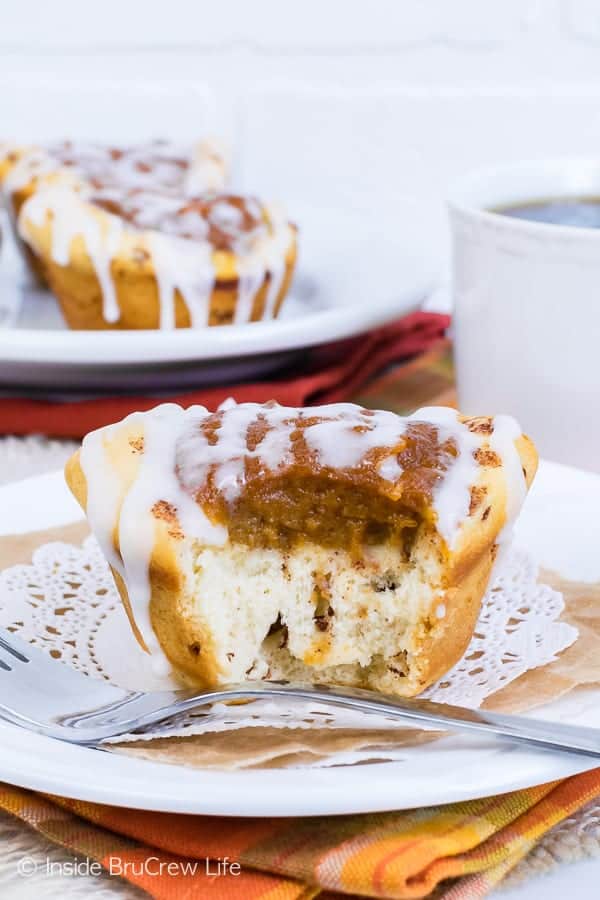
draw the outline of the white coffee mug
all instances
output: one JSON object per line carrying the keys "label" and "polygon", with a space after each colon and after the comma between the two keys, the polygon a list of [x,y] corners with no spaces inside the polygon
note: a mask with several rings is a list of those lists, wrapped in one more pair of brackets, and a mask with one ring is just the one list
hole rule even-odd
{"label": "white coffee mug", "polygon": [[461,179],[453,187],[449,200],[453,248],[454,317],[457,382],[460,409],[470,414],[507,412],[515,416],[546,458],[600,472],[600,229],[545,224],[502,215],[492,209],[535,200],[577,196],[600,197],[600,158],[596,161],[574,159],[527,162],[480,171]]}

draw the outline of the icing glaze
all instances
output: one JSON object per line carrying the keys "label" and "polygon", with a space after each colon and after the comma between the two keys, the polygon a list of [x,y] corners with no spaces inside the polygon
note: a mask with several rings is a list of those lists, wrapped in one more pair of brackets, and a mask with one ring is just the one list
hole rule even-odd
{"label": "icing glaze", "polygon": [[[80,460],[87,484],[87,514],[90,526],[110,564],[119,572],[126,584],[134,620],[147,649],[157,658],[157,665],[163,668],[166,663],[150,622],[150,596],[149,565],[155,541],[156,520],[152,512],[158,503],[168,504],[177,510],[178,520],[184,532],[209,544],[222,545],[228,537],[224,528],[212,525],[190,495],[183,491],[176,474],[176,446],[180,431],[189,419],[197,420],[208,414],[204,408],[196,406],[185,410],[174,404],[163,404],[147,414],[133,413],[121,422],[88,434],[83,440]],[[137,427],[143,432],[144,452],[140,454],[137,474],[129,489],[125,491],[107,452],[108,442],[121,428]]]}
{"label": "icing glaze", "polygon": [[[231,504],[239,496],[245,482],[247,459],[257,460],[263,468],[274,472],[291,461],[293,435],[301,421],[304,441],[324,468],[360,469],[371,451],[398,445],[412,424],[435,425],[439,447],[449,440],[456,452],[444,455],[444,464],[432,497],[436,528],[452,552],[460,536],[463,523],[468,517],[472,487],[478,476],[474,452],[485,445],[500,456],[506,483],[507,506],[505,532],[509,532],[527,489],[515,441],[521,433],[516,421],[506,415],[493,419],[493,430],[482,435],[470,429],[453,409],[426,407],[404,418],[387,411],[369,411],[348,403],[298,409],[271,404],[237,404],[229,399],[218,409],[218,427],[202,428],[215,419],[204,407],[194,406],[185,410],[174,404],[164,404],[147,413],[134,413],[121,422],[88,434],[83,442],[80,461],[87,483],[87,516],[105,556],[126,581],[135,622],[149,651],[161,654],[151,626],[149,567],[156,536],[157,520],[153,510],[164,504],[173,512],[183,534],[207,545],[222,546],[228,539],[227,527],[213,524],[195,498],[210,474],[215,487]],[[144,441],[135,478],[125,491],[106,451],[112,440],[129,429]],[[383,457],[377,470],[380,477],[395,484],[404,472],[393,454]],[[262,427],[260,439],[254,443],[249,437],[251,428],[259,422]],[[446,610],[439,606],[436,615],[443,617]]]}
{"label": "icing glaze", "polygon": [[108,215],[101,218],[89,214],[81,203],[76,193],[63,186],[53,186],[32,195],[26,204],[28,218],[37,225],[41,227],[50,211],[61,210],[59,215],[53,214],[51,257],[58,265],[65,266],[69,263],[72,243],[77,237],[81,237],[101,287],[104,319],[111,324],[118,321],[120,312],[111,271],[111,261],[120,246],[123,232],[123,223],[118,217]]}
{"label": "icing glaze", "polygon": [[[434,498],[438,530],[450,548],[454,546],[460,522],[468,516],[471,499],[470,489],[477,479],[478,465],[474,457],[474,451],[481,446],[481,438],[460,422],[458,411],[445,407],[424,407],[408,417],[412,420],[423,420],[436,424],[439,428],[440,441],[450,436],[456,440],[459,452],[453,464],[447,471],[444,478],[437,487]],[[516,454],[514,444],[511,451]]]}
{"label": "icing glaze", "polygon": [[511,416],[499,415],[494,418],[494,429],[490,437],[490,447],[502,459],[507,483],[507,496],[506,523],[498,539],[499,543],[508,544],[512,537],[513,527],[527,492],[525,476],[519,456],[510,450],[514,447],[514,443],[521,435],[521,431],[516,421]]}
{"label": "icing glaze", "polygon": [[155,231],[148,234],[147,239],[151,254],[157,280],[160,302],[160,329],[172,330],[175,326],[175,299],[177,289],[183,297],[189,310],[192,327],[202,327],[208,325],[211,292],[214,284],[214,270],[211,246],[205,242],[195,243],[179,238],[174,238]]}
{"label": "icing glaze", "polygon": [[205,141],[193,147],[176,145],[166,141],[152,141],[127,148],[119,148],[92,143],[67,141],[43,147],[32,147],[14,151],[21,155],[6,177],[3,188],[6,193],[12,193],[25,187],[33,180],[54,172],[59,168],[67,170],[75,180],[88,182],[97,189],[116,187],[124,189],[169,189],[188,196],[192,193],[222,190],[226,181],[226,168],[224,160],[214,142]]}

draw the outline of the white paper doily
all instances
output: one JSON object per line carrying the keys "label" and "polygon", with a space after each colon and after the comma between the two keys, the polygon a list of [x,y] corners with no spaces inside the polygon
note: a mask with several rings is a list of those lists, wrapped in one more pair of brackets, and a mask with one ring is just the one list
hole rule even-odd
{"label": "white paper doily", "polygon": [[[49,652],[53,657],[85,673],[133,690],[157,690],[177,686],[173,680],[154,675],[148,657],[135,641],[111,575],[94,537],[87,538],[82,547],[57,542],[44,545],[35,551],[31,565],[16,565],[0,572],[0,627],[7,628],[24,640]],[[537,582],[537,566],[527,553],[513,549],[507,555],[484,599],[475,633],[466,653],[456,666],[423,695],[431,699],[477,708],[484,699],[530,669],[547,664],[576,639],[578,630],[558,619],[564,607],[561,593]],[[392,728],[398,724],[385,717],[332,709],[322,704],[259,700],[241,707],[218,704],[166,721],[145,734],[144,738],[179,736],[260,726],[298,728]],[[394,759],[394,751],[386,747],[382,756]],[[360,761],[360,751],[352,752],[352,762]],[[140,741],[140,734],[128,738]]]}

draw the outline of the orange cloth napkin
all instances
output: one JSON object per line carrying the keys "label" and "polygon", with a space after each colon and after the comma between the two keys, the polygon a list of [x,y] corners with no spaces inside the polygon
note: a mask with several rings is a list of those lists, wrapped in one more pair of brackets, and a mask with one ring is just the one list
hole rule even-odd
{"label": "orange cloth napkin", "polygon": [[[565,780],[499,796],[413,811],[298,819],[235,819],[137,811],[41,795],[6,785],[0,785],[0,806],[52,841],[138,886],[158,900],[304,900],[340,897],[423,898],[435,891],[436,900],[473,900],[487,895],[531,848],[544,833],[600,794],[600,768]],[[290,771],[290,778],[299,777],[297,772]]]}
{"label": "orange cloth napkin", "polygon": [[442,314],[415,312],[396,322],[355,338],[307,351],[303,369],[283,378],[260,382],[214,387],[157,398],[150,396],[102,396],[91,399],[62,402],[16,397],[0,398],[0,434],[20,434],[42,433],[54,437],[81,437],[89,431],[118,420],[136,410],[146,410],[161,402],[176,402],[186,407],[196,403],[213,409],[230,395],[240,402],[248,401],[263,402],[274,399],[284,405],[299,406],[343,401],[355,395],[373,376],[395,363],[428,350],[442,340],[450,318]]}

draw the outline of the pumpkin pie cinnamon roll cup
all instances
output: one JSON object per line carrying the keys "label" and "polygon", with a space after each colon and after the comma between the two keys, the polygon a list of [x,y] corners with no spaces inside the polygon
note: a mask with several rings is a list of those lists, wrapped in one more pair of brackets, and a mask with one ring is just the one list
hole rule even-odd
{"label": "pumpkin pie cinnamon roll cup", "polygon": [[42,284],[46,282],[44,262],[35,251],[18,237],[17,220],[21,209],[26,200],[47,183],[60,183],[80,190],[100,188],[124,191],[138,189],[173,191],[186,195],[208,191],[222,190],[227,185],[228,163],[224,148],[216,140],[205,140],[188,147],[180,147],[161,139],[137,145],[121,147],[76,141],[67,141],[47,146],[24,146],[0,144],[0,189],[13,226],[15,238],[31,271]]}
{"label": "pumpkin pie cinnamon roll cup", "polygon": [[77,191],[58,179],[48,181],[22,205],[18,224],[20,236],[41,262],[44,273],[71,329],[166,329],[249,322],[277,316],[290,283],[296,256],[296,230],[276,209],[267,207],[252,198],[226,194],[207,194],[187,198],[171,192],[105,187]]}
{"label": "pumpkin pie cinnamon roll cup", "polygon": [[301,409],[229,402],[212,414],[202,407],[160,406],[89,434],[67,465],[66,476],[114,573],[134,634],[159,668],[171,668],[186,682],[206,687],[252,679],[288,679],[353,685],[405,696],[417,695],[459,661],[470,641],[498,552],[509,536],[537,467],[536,449],[510,416],[467,418],[448,408],[426,408],[405,418],[348,404]]}

